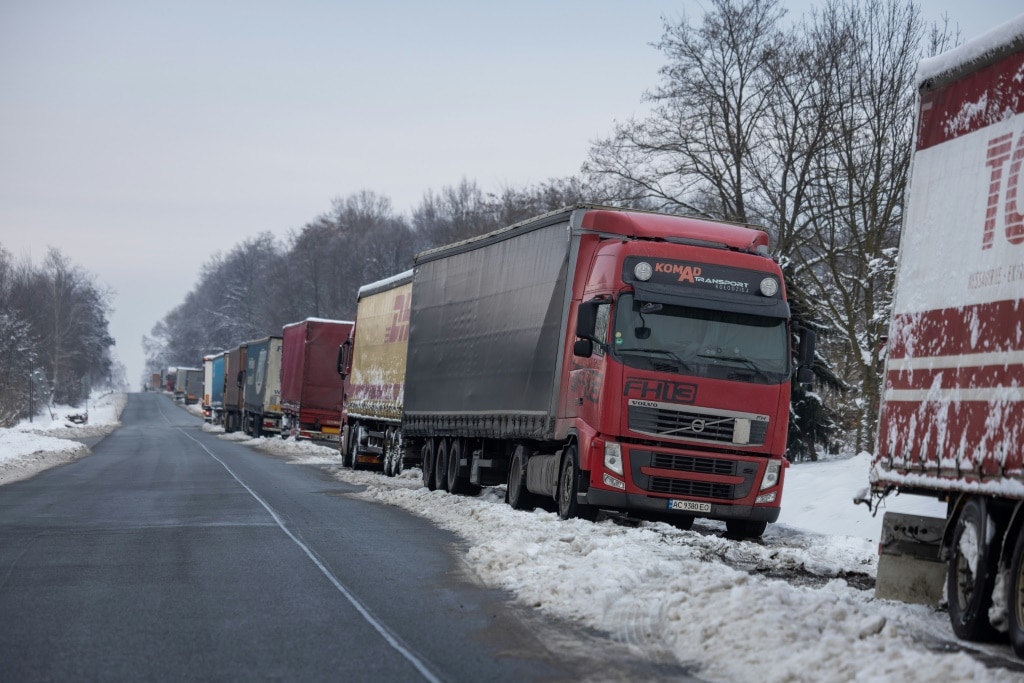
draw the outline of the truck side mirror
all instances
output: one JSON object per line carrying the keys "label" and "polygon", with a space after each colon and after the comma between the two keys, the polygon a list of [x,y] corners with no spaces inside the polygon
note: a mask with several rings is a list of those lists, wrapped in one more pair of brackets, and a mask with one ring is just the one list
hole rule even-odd
{"label": "truck side mirror", "polygon": [[798,354],[798,359],[797,382],[801,385],[809,389],[813,384],[814,374],[811,368],[814,361],[815,353],[816,333],[811,329],[803,327],[800,331],[800,346]]}
{"label": "truck side mirror", "polygon": [[816,334],[812,329],[804,328],[801,331],[801,339],[799,353],[799,365],[803,367],[809,367],[814,363],[815,352]]}
{"label": "truck side mirror", "polygon": [[581,339],[593,339],[598,307],[602,302],[595,300],[585,302],[581,302],[578,306],[577,315],[576,336]]}
{"label": "truck side mirror", "polygon": [[352,344],[350,340],[347,340],[339,346],[337,361],[337,373],[344,379],[346,378],[349,372],[349,364]]}
{"label": "truck side mirror", "polygon": [[239,370],[237,374],[236,381],[236,386],[240,388],[244,386],[244,370]]}
{"label": "truck side mirror", "polygon": [[593,355],[594,342],[590,339],[579,339],[574,342],[573,352],[574,356],[588,358]]}

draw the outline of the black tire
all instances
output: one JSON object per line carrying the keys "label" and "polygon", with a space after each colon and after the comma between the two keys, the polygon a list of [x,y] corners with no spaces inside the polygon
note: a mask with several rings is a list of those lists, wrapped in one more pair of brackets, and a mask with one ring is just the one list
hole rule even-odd
{"label": "black tire", "polygon": [[1024,660],[1024,524],[1018,532],[1011,561],[1011,570],[1008,579],[1007,598],[1008,636],[1011,645],[1017,657]]}
{"label": "black tire", "polygon": [[357,457],[360,443],[360,438],[361,434],[364,430],[360,423],[355,423],[351,429],[349,456],[349,465],[353,471],[362,469]]}
{"label": "black tire", "polygon": [[964,506],[954,528],[947,572],[948,611],[953,630],[958,637],[972,641],[991,641],[996,635],[996,631],[989,622],[988,615],[996,571],[995,555],[986,539],[986,526],[990,521],[984,499],[971,498]]}
{"label": "black tire", "polygon": [[425,440],[421,450],[422,463],[421,464],[423,484],[431,491],[436,489],[436,484],[434,474],[436,462],[434,443],[433,439],[429,438]]}
{"label": "black tire", "polygon": [[464,449],[464,441],[458,438],[454,438],[449,441],[446,463],[447,467],[446,487],[449,492],[455,494],[463,494],[467,492],[468,484],[468,478],[460,474],[461,467],[460,464]]}
{"label": "black tire", "polygon": [[396,474],[394,464],[395,451],[394,442],[394,432],[392,428],[387,428],[385,432],[383,447],[383,473],[388,477],[392,477]]}
{"label": "black tire", "polygon": [[577,499],[577,494],[581,473],[578,463],[577,449],[574,443],[566,449],[561,466],[557,496],[558,514],[561,519],[581,518],[593,521],[597,515],[597,508],[579,503]]}
{"label": "black tire", "polygon": [[437,439],[435,458],[435,464],[434,468],[435,480],[435,490],[447,491],[447,470],[448,462],[449,440],[445,438]]}
{"label": "black tire", "polygon": [[393,432],[393,450],[394,460],[392,464],[393,476],[401,475],[404,469],[404,447],[400,428],[395,428]]}
{"label": "black tire", "polygon": [[[741,520],[726,520],[727,536],[734,539],[756,539],[761,538],[767,527],[767,521]],[[690,523],[692,527],[692,516]]]}
{"label": "black tire", "polygon": [[520,510],[533,509],[536,505],[535,497],[526,489],[525,474],[529,453],[528,449],[523,443],[516,446],[509,465],[507,486],[505,500],[513,509]]}

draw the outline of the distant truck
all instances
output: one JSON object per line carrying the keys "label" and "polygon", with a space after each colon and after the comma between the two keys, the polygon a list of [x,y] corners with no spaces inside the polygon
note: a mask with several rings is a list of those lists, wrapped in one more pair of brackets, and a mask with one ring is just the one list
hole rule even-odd
{"label": "distant truck", "polygon": [[1015,654],[1024,658],[1024,172],[1024,15],[985,36],[920,64],[918,72],[919,106],[911,175],[904,216],[877,444],[870,476],[871,491],[878,497],[895,492],[933,497],[947,504],[945,520],[885,516],[877,589],[901,598],[922,582],[939,583],[927,592],[937,600],[945,577],[949,616],[956,635],[969,640],[986,640],[1007,629]]}
{"label": "distant truck", "polygon": [[[579,204],[483,236],[419,254],[415,260],[401,436],[408,460],[421,460],[425,485],[454,492],[472,491],[483,485],[507,483],[507,503],[518,509],[543,499],[555,503],[560,516],[593,518],[600,508],[668,519],[685,528],[697,517],[724,520],[731,536],[758,537],[780,514],[792,379],[790,311],[780,268],[769,254],[767,233],[745,226],[646,212]],[[814,357],[810,333],[801,349],[804,360]]]}
{"label": "distant truck", "polygon": [[243,343],[225,353],[224,414],[224,430],[229,433],[240,430],[242,426],[245,371],[247,356],[247,344]]}
{"label": "distant truck", "polygon": [[401,424],[412,290],[413,271],[409,270],[396,276],[364,286],[357,293],[357,323],[352,333],[352,338],[344,344],[339,362],[339,371],[347,378],[348,386],[342,414],[343,432],[341,447],[344,464],[354,468],[365,466],[381,467],[387,476],[399,475],[403,467]]}
{"label": "distant truck", "polygon": [[271,336],[260,340],[248,342],[243,397],[243,432],[257,438],[266,434],[280,434],[282,417],[281,404],[281,378],[282,338],[278,336]]}
{"label": "distant truck", "polygon": [[205,421],[214,424],[219,424],[223,421],[225,366],[225,353],[221,353],[204,356],[204,387],[203,408]]}
{"label": "distant truck", "polygon": [[166,392],[171,393],[175,393],[176,379],[176,367],[168,367],[164,374],[163,381],[164,383],[163,387]]}
{"label": "distant truck", "polygon": [[158,391],[162,389],[162,382],[161,373],[151,373],[151,377],[149,385],[146,389],[153,391]]}
{"label": "distant truck", "polygon": [[338,348],[349,338],[353,322],[310,318],[285,326],[282,331],[283,342],[282,351],[281,380],[282,436],[326,441],[338,443],[340,438],[343,395],[343,383],[337,372]]}
{"label": "distant truck", "polygon": [[176,387],[175,391],[176,397],[180,396],[185,405],[192,405],[197,403],[201,400],[203,392],[203,370],[200,368],[179,368],[177,372]]}

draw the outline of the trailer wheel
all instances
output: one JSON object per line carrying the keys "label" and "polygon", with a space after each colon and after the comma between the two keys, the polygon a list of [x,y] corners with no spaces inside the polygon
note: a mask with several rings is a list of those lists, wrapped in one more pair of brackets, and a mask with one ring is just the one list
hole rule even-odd
{"label": "trailer wheel", "polygon": [[573,444],[567,448],[563,456],[557,496],[558,508],[558,513],[561,519],[581,518],[593,521],[597,514],[597,508],[579,503],[577,497],[581,472],[578,465],[577,445]]}
{"label": "trailer wheel", "polygon": [[434,473],[435,475],[435,490],[447,491],[447,479],[448,463],[449,441],[446,437],[437,440],[435,455]]}
{"label": "trailer wheel", "polygon": [[460,475],[460,461],[462,456],[463,446],[463,440],[456,438],[452,438],[448,443],[446,463],[447,466],[446,471],[447,476],[446,487],[449,492],[455,494],[461,494],[465,492],[467,481],[465,477]]}
{"label": "trailer wheel", "polygon": [[383,473],[388,477],[394,477],[397,473],[395,466],[395,434],[394,429],[389,427],[385,430],[383,450]]}
{"label": "trailer wheel", "polygon": [[1007,610],[1009,622],[1009,641],[1017,657],[1024,660],[1024,525],[1018,532],[1012,555],[1011,570],[1009,578],[1010,584],[1007,588]]}
{"label": "trailer wheel", "polygon": [[430,490],[436,490],[436,484],[434,476],[434,469],[436,465],[434,443],[433,439],[427,438],[421,448],[421,464],[423,484]]}
{"label": "trailer wheel", "polygon": [[400,475],[404,469],[404,451],[401,430],[400,428],[394,428],[392,435],[392,448],[393,456],[392,471],[394,476]]}
{"label": "trailer wheel", "polygon": [[505,501],[514,509],[519,510],[532,509],[534,505],[534,496],[527,489],[525,483],[525,476],[529,452],[525,445],[519,444],[515,449],[509,467]]}
{"label": "trailer wheel", "polygon": [[947,573],[948,610],[953,630],[958,637],[972,641],[991,641],[996,633],[987,616],[990,605],[995,573],[995,559],[986,536],[986,525],[990,522],[983,499],[971,498],[964,506],[954,529]]}

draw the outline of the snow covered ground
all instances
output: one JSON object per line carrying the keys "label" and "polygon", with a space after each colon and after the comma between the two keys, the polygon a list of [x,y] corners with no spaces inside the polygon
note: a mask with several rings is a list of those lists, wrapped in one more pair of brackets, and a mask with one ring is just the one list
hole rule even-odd
{"label": "snow covered ground", "polygon": [[[390,479],[378,473],[342,469],[335,449],[292,440],[252,439],[238,433],[221,436],[301,464],[325,467],[341,480],[366,487],[359,497],[404,508],[456,533],[464,541],[459,550],[483,583],[510,591],[522,604],[606,633],[654,661],[677,662],[708,681],[1023,681],[1024,674],[1003,668],[987,668],[979,659],[957,649],[946,615],[929,608],[874,599],[870,586],[877,567],[877,541],[882,521],[851,501],[867,480],[868,456],[791,466],[787,471],[784,511],[778,524],[770,525],[761,543],[726,540],[722,523],[698,521],[689,532],[663,524],[622,525],[612,521],[562,521],[548,511],[519,512],[505,506],[500,486],[472,498],[429,491],[421,485],[418,469]],[[42,468],[32,460],[53,438],[21,429],[0,431],[0,467],[28,458],[27,470]],[[926,500],[892,498],[887,509],[942,516],[942,505]],[[90,409],[90,425],[116,423],[116,398],[106,418],[99,418],[100,405]],[[1008,646],[969,647],[999,658],[1012,658]],[[80,429],[52,423],[43,432]],[[58,461],[81,457],[56,450]],[[21,438],[35,445],[15,448]],[[220,427],[203,426],[206,431],[223,432]]]}
{"label": "snow covered ground", "polygon": [[[254,448],[292,458],[295,463],[330,467],[338,479],[367,487],[359,497],[408,509],[461,536],[466,562],[487,585],[509,590],[523,604],[607,633],[653,660],[680,663],[708,681],[1021,681],[1024,675],[1004,668],[989,668],[966,652],[957,652],[947,615],[926,607],[876,600],[870,586],[875,575],[881,518],[851,501],[867,480],[868,454],[844,460],[794,465],[788,470],[783,517],[756,543],[724,539],[724,524],[698,521],[690,532],[654,522],[632,527],[612,521],[563,521],[548,511],[518,512],[503,503],[503,488],[490,488],[472,499],[423,488],[418,469],[390,479],[378,473],[343,470],[333,449],[302,442],[261,439],[247,441]],[[942,516],[944,508],[936,502],[905,497],[889,499],[887,509]],[[970,646],[984,654],[1013,659],[1007,646]]]}
{"label": "snow covered ground", "polygon": [[[120,425],[119,418],[126,402],[125,393],[109,392],[94,393],[84,405],[77,408],[66,406],[54,406],[43,411],[43,415],[34,417],[32,422],[24,421],[11,429],[0,429],[0,484],[26,479],[43,470],[75,460],[88,454],[90,450],[85,444],[74,440],[107,435]],[[87,416],[87,422],[80,423],[70,420],[70,416]]]}

